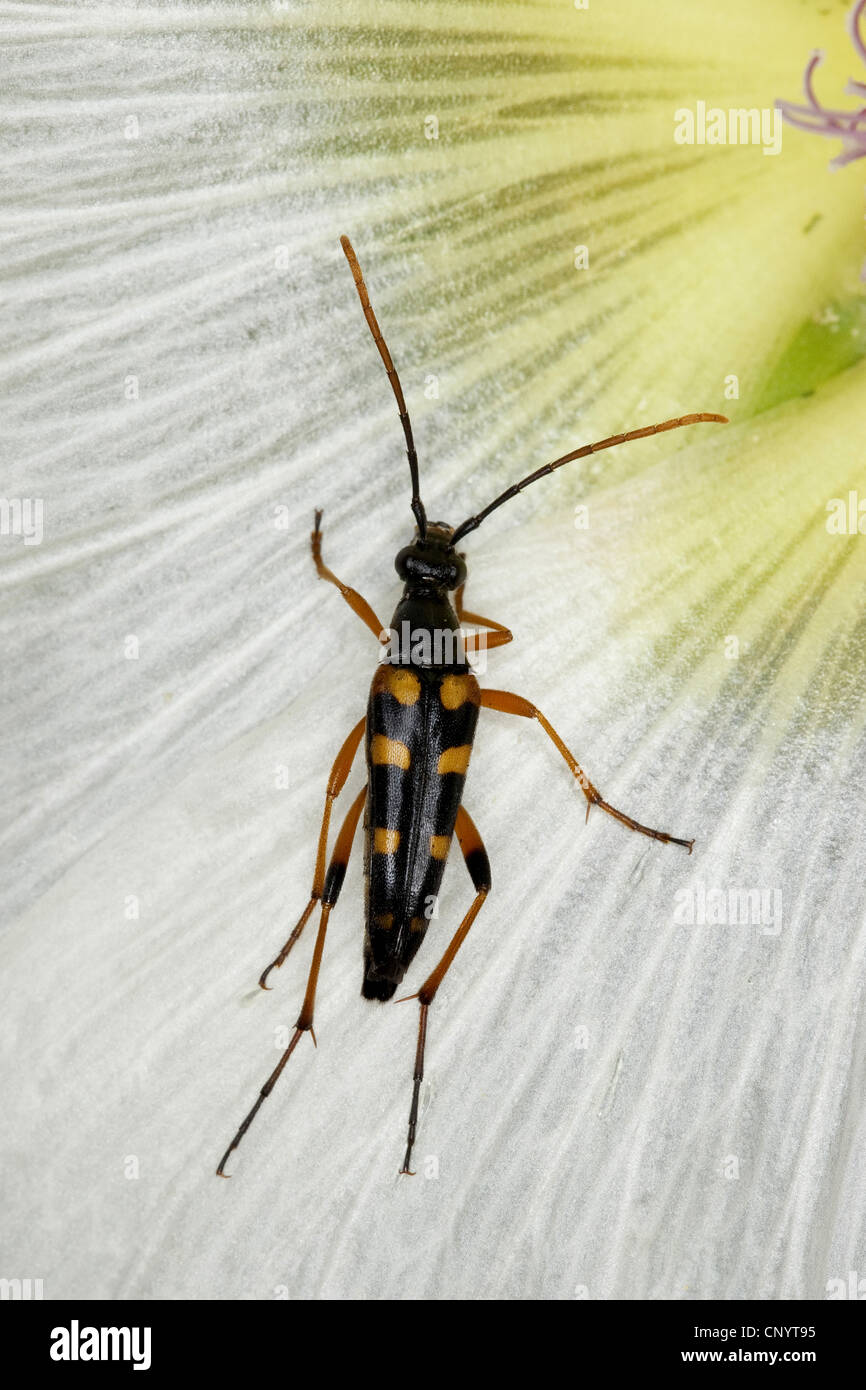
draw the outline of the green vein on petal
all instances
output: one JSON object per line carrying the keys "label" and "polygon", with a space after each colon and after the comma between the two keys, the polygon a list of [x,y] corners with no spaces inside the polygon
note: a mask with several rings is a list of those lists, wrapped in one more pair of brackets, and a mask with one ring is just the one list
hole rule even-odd
{"label": "green vein on petal", "polygon": [[[859,673],[866,667],[866,546],[862,535],[837,535],[828,530],[828,502],[862,490],[862,402],[866,384],[866,364],[861,363],[809,396],[786,403],[755,421],[698,444],[628,485],[595,494],[587,539],[605,568],[614,597],[610,623],[625,652],[633,642],[650,643],[644,675],[681,701],[706,710],[708,694],[718,701],[719,712],[737,707],[771,745],[782,739],[794,719],[816,726],[847,723],[850,740],[856,741],[866,725]],[[734,636],[740,649],[734,659],[726,655],[725,642]]]}

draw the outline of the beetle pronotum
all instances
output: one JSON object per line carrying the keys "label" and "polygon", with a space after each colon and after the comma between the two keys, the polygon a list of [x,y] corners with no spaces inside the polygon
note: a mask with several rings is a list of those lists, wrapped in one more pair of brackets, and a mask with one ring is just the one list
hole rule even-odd
{"label": "beetle pronotum", "polygon": [[[604,800],[546,717],[529,701],[508,691],[480,689],[467,657],[482,648],[493,649],[513,640],[507,627],[463,608],[467,564],[455,547],[495,510],[532,483],[568,463],[623,443],[700,422],[728,423],[725,416],[713,413],[689,414],[580,447],[527,475],[457,527],[428,521],[420,493],[418,461],[400,381],[378,325],[354,251],[345,235],[341,240],[367,322],[390,379],[406,441],[416,528],[413,540],[398,553],[394,565],[405,587],[388,631],[361,595],[341,582],[323,562],[320,510],[311,537],[312,557],[319,576],[332,584],[380,642],[390,641],[390,633],[408,631],[412,639],[379,664],[370,689],[367,710],[341,746],[330,772],[309,903],[281,950],[259,979],[264,989],[271,971],[283,965],[318,903],[320,919],[304,998],[291,1040],[218,1165],[219,1176],[269,1094],[305,1031],[313,1033],[315,999],[329,916],[338,899],[359,820],[363,817],[367,892],[362,997],[381,1002],[391,1000],[427,933],[429,904],[436,900],[452,838],[456,837],[475,891],[475,898],[441,958],[412,998],[419,1001],[419,1023],[406,1149],[401,1172],[408,1175],[416,1133],[429,1008],[491,888],[490,864],[481,838],[463,803],[463,789],[480,708],[535,719],[556,747],[584,794],[588,811],[595,805],[635,832],[691,850],[694,842],[645,826]],[[347,812],[326,868],[327,843],[332,808],[347,779],[363,738],[366,752],[367,783]],[[483,630],[467,637],[461,632],[464,622]]]}

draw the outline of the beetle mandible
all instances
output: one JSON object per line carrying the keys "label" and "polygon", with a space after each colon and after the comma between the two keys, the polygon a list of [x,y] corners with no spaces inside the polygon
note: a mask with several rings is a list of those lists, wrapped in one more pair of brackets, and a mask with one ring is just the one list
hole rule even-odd
{"label": "beetle mandible", "polygon": [[[701,422],[728,423],[726,416],[707,412],[681,416],[582,446],[527,475],[457,527],[428,521],[420,494],[418,460],[401,385],[371,305],[364,278],[348,237],[341,240],[369,328],[393,389],[406,442],[416,526],[413,540],[398,552],[394,566],[405,587],[388,631],[361,594],[341,582],[322,560],[321,511],[317,511],[311,539],[312,555],[319,577],[335,585],[354,612],[390,650],[373,677],[366,713],[347,736],[331,768],[309,902],[287,941],[259,979],[263,989],[272,970],[282,967],[318,903],[320,918],[305,995],[291,1040],[219,1163],[219,1176],[279,1077],[304,1032],[313,1032],[315,999],[329,916],[339,896],[358,823],[364,810],[366,906],[362,997],[382,1002],[392,999],[426,934],[453,836],[457,840],[475,891],[475,898],[439,961],[416,993],[405,997],[419,1001],[419,1022],[407,1140],[401,1173],[408,1175],[416,1134],[429,1008],[491,888],[490,864],[481,837],[463,803],[463,790],[480,708],[537,720],[580,785],[589,810],[595,805],[633,831],[691,850],[694,842],[646,826],[609,804],[592,784],[560,736],[534,703],[503,690],[480,690],[468,656],[512,641],[508,627],[463,608],[466,559],[455,547],[491,513],[535,481],[570,462],[629,441]],[[327,845],[332,809],[364,739],[368,782],[349,808],[328,862]],[[408,634],[409,640],[394,645],[393,634]],[[482,630],[465,636],[464,622]]]}

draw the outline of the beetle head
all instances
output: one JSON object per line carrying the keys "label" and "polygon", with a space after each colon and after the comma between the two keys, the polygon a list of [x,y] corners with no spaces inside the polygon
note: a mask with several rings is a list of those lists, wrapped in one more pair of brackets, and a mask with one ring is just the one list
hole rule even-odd
{"label": "beetle head", "polygon": [[446,524],[428,522],[425,535],[422,539],[417,531],[412,543],[399,551],[395,560],[395,568],[400,578],[407,583],[423,583],[452,590],[459,588],[466,581],[466,567],[463,557],[456,552],[452,544],[453,528]]}

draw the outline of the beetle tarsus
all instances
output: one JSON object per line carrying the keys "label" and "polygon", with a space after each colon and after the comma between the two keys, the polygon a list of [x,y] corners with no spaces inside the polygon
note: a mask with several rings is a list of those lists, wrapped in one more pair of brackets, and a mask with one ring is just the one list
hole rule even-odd
{"label": "beetle tarsus", "polygon": [[415,1176],[414,1170],[410,1168],[411,1157],[416,1137],[421,1085],[424,1073],[424,1056],[426,1040],[428,1003],[421,1002],[419,1014],[419,1028],[413,1076],[413,1089],[408,1126],[407,1145],[400,1175]]}
{"label": "beetle tarsus", "polygon": [[281,967],[302,933],[316,904],[320,899],[319,895],[314,892],[307,906],[279,954],[264,970],[258,981],[260,987],[268,992],[271,988],[266,982],[271,971]]}
{"label": "beetle tarsus", "polygon": [[254,1104],[241,1124],[219,1163],[216,1175],[222,1177],[229,1177],[223,1170],[232,1152],[237,1149],[244,1135],[249,1128],[263,1102],[270,1093],[293,1052],[305,1029],[296,1026],[293,1036],[277,1065],[262,1088]]}

